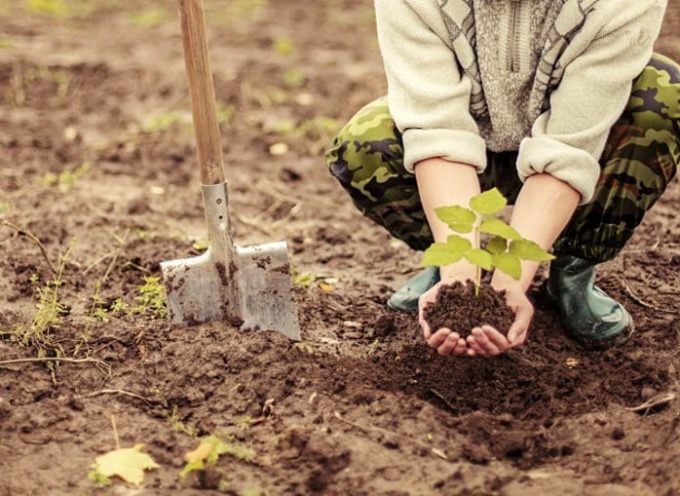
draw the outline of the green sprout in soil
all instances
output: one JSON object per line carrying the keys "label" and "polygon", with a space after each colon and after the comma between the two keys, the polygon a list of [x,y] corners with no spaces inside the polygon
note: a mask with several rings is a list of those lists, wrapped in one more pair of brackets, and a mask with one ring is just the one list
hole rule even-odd
{"label": "green sprout in soil", "polygon": [[[541,262],[551,260],[555,258],[536,243],[522,237],[514,228],[495,216],[499,214],[507,204],[507,200],[496,187],[471,199],[468,208],[460,206],[446,206],[435,210],[437,217],[456,233],[465,234],[473,234],[480,248],[475,248],[469,240],[457,234],[449,236],[446,243],[434,243],[425,252],[421,263],[423,267],[438,267],[450,265],[464,259],[476,266],[475,291],[478,296],[481,282],[481,270],[491,271],[494,267],[518,281],[521,276],[521,260]],[[490,237],[485,246],[481,247],[480,238],[483,233]]]}
{"label": "green sprout in soil", "polygon": [[135,299],[136,303],[132,306],[132,313],[146,315],[159,319],[166,318],[168,314],[166,303],[166,291],[164,286],[161,282],[160,277],[150,276],[143,277],[144,283],[138,287],[139,295]]}
{"label": "green sprout in soil", "polygon": [[274,51],[277,55],[284,56],[292,55],[295,51],[295,45],[292,39],[286,36],[275,39],[274,45]]}
{"label": "green sprout in soil", "polygon": [[37,293],[40,299],[30,324],[18,326],[14,331],[14,338],[24,346],[31,346],[36,349],[40,358],[50,356],[60,356],[64,354],[60,345],[54,340],[52,333],[61,326],[63,316],[69,314],[69,307],[60,300],[59,290],[63,284],[63,274],[72,249],[72,242],[60,258],[60,263],[53,278],[42,286],[38,286],[39,279],[34,273],[29,280],[33,286],[37,286]]}
{"label": "green sprout in soil", "polygon": [[168,414],[168,420],[170,424],[171,428],[174,432],[182,433],[194,438],[198,436],[198,427],[194,424],[188,424],[182,420],[182,418],[177,409],[177,406],[173,406],[172,412]]}
{"label": "green sprout in soil", "polygon": [[68,169],[58,174],[56,173],[47,173],[41,177],[41,182],[44,186],[57,188],[60,192],[64,193],[69,191],[74,188],[77,183],[81,179],[90,171],[92,166],[90,162],[85,161],[77,167],[72,169]]}
{"label": "green sprout in soil", "polygon": [[187,463],[184,468],[180,473],[180,477],[184,479],[185,477],[193,472],[198,472],[210,467],[214,467],[222,455],[226,455],[241,461],[249,463],[253,463],[257,457],[255,451],[250,448],[227,441],[215,435],[211,435],[202,439],[198,447],[184,456]]}

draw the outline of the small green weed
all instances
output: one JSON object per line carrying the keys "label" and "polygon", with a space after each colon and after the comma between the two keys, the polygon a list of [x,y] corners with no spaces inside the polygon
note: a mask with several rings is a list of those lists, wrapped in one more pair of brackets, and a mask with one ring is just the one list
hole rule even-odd
{"label": "small green weed", "polygon": [[190,436],[191,437],[198,437],[198,427],[194,424],[188,424],[183,421],[178,411],[176,406],[173,406],[172,412],[168,414],[168,420],[170,424],[171,428],[174,432],[182,433]]}
{"label": "small green weed", "polygon": [[160,277],[150,276],[144,276],[143,280],[143,284],[138,287],[139,294],[135,299],[135,303],[132,307],[131,313],[150,316],[153,318],[159,319],[166,318],[168,314],[166,303],[166,291],[164,286],[161,281]]}
{"label": "small green weed", "polygon": [[284,36],[275,40],[274,45],[274,51],[277,55],[284,56],[289,56],[295,52],[295,45],[292,39],[288,37]]}
{"label": "small green weed", "polygon": [[74,243],[70,243],[60,260],[57,272],[53,278],[42,286],[38,286],[39,282],[37,274],[31,276],[30,282],[36,289],[39,299],[36,310],[30,324],[18,326],[13,333],[14,339],[23,345],[32,347],[37,350],[38,357],[55,356],[63,356],[63,350],[60,344],[54,339],[53,332],[61,327],[63,316],[68,314],[70,308],[60,300],[59,290],[63,284],[63,274]]}
{"label": "small green weed", "polygon": [[250,463],[254,462],[256,458],[256,452],[252,449],[245,446],[233,443],[229,440],[226,441],[215,435],[211,435],[202,439],[198,447],[184,456],[187,463],[184,468],[180,473],[180,477],[184,478],[191,473],[201,471],[208,467],[214,466],[222,455],[226,455],[234,458],[238,460]]}
{"label": "small green weed", "polygon": [[91,162],[85,161],[80,165],[72,169],[68,169],[60,173],[47,173],[41,177],[40,181],[44,186],[58,189],[60,192],[65,193],[73,189],[81,179],[89,173],[92,167]]}

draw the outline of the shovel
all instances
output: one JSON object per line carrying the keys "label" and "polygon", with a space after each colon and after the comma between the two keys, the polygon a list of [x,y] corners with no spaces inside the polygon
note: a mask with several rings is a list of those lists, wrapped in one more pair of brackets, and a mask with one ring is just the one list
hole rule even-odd
{"label": "shovel", "polygon": [[223,320],[243,330],[275,330],[294,340],[301,339],[296,309],[292,297],[290,267],[286,242],[277,242],[241,248],[233,242],[230,227],[228,192],[225,177],[211,68],[208,53],[205,19],[202,0],[179,0],[185,58],[192,103],[193,117],[202,183],[202,194],[210,248],[202,255],[192,258],[162,262],[161,267],[166,290],[170,318],[175,323],[191,324],[219,320]]}

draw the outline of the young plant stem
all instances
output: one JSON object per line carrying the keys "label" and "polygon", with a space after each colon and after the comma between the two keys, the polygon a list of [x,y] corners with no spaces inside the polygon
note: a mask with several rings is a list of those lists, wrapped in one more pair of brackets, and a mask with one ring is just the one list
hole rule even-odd
{"label": "young plant stem", "polygon": [[[476,266],[475,291],[475,297],[479,297],[481,281],[481,266],[477,265]],[[475,224],[475,241],[476,247],[481,247],[481,236],[479,230],[479,224]]]}

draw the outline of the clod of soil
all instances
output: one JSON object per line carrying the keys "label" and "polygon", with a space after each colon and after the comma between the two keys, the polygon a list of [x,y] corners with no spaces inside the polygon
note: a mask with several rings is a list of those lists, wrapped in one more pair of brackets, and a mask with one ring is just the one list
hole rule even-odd
{"label": "clod of soil", "polygon": [[470,282],[464,284],[457,282],[450,285],[443,285],[439,291],[436,300],[425,307],[424,316],[432,331],[447,328],[457,333],[464,338],[471,334],[472,329],[484,325],[489,325],[506,334],[514,320],[514,314],[505,301],[505,292],[498,292],[488,285],[481,285],[478,296],[475,292],[475,286]]}

